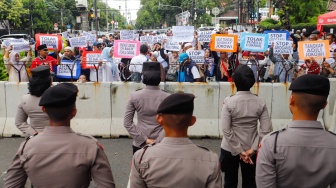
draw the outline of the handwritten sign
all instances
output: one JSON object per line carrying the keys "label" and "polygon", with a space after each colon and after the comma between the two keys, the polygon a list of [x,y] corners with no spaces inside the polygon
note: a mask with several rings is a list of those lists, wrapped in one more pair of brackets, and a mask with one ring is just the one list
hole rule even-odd
{"label": "handwritten sign", "polygon": [[134,35],[134,31],[130,30],[121,30],[120,33],[120,39],[123,40],[134,40],[134,36],[132,35]]}
{"label": "handwritten sign", "polygon": [[2,44],[6,47],[10,46],[11,45],[13,44],[11,43],[24,43],[25,42],[23,38],[19,39],[5,39]]}
{"label": "handwritten sign", "polygon": [[299,55],[300,59],[308,59],[311,57],[313,57],[317,59],[327,58],[330,57],[330,53],[328,40],[320,40],[316,41],[299,41],[298,43],[298,47]]}
{"label": "handwritten sign", "polygon": [[141,35],[140,40],[141,43],[151,44],[155,43],[153,41],[153,36],[142,36]]}
{"label": "handwritten sign", "polygon": [[214,51],[231,52],[236,52],[237,50],[237,38],[239,38],[235,35],[213,34],[215,35],[212,35],[212,41],[210,47],[211,50]]}
{"label": "handwritten sign", "polygon": [[140,42],[138,41],[130,41],[116,40],[114,44],[114,57],[125,58],[132,58],[140,54]]}
{"label": "handwritten sign", "polygon": [[48,49],[51,49],[49,50],[56,48],[59,50],[63,49],[62,48],[62,39],[60,35],[56,35],[42,34],[37,34],[35,35],[36,43],[36,51],[39,45],[46,44]]}
{"label": "handwritten sign", "polygon": [[154,36],[154,40],[153,38],[154,43],[162,43],[163,40],[168,38],[167,37],[166,35],[157,35],[159,36]]}
{"label": "handwritten sign", "polygon": [[274,41],[274,54],[292,54],[293,52],[293,46],[292,48],[293,42],[291,41]]}
{"label": "handwritten sign", "polygon": [[83,36],[81,37],[70,38],[69,40],[71,48],[72,47],[86,47],[87,43],[86,45],[86,37]]}
{"label": "handwritten sign", "polygon": [[30,46],[28,42],[22,42],[24,43],[19,42],[21,43],[11,43],[12,47],[13,47],[13,51],[20,52],[24,51],[28,51],[30,50]]}
{"label": "handwritten sign", "polygon": [[268,48],[268,35],[266,34],[260,34],[246,33],[242,33],[242,38],[241,43],[240,45],[242,49],[246,51],[259,52],[265,52]]}
{"label": "handwritten sign", "polygon": [[97,41],[96,36],[96,35],[88,33],[84,36],[86,37],[86,41],[88,41],[90,45],[94,45],[92,44]]}
{"label": "handwritten sign", "polygon": [[81,73],[81,70],[80,61],[62,60],[61,64],[57,66],[55,71],[58,78],[71,78],[71,70],[72,68],[72,73],[73,79],[78,79]]}
{"label": "handwritten sign", "polygon": [[173,26],[172,30],[173,34],[173,41],[176,42],[192,42],[194,38],[194,26]]}
{"label": "handwritten sign", "polygon": [[101,56],[101,52],[88,51],[84,51],[82,55],[83,59],[82,57],[82,67],[88,69],[95,69],[95,66],[98,67],[98,61]]}
{"label": "handwritten sign", "polygon": [[199,64],[203,64],[205,60],[204,59],[204,51],[202,50],[191,50],[187,51],[188,54],[190,59],[194,61],[195,63]]}
{"label": "handwritten sign", "polygon": [[208,31],[200,31],[198,34],[198,41],[201,42],[210,42],[211,38],[212,32],[211,30],[206,30]]}
{"label": "handwritten sign", "polygon": [[285,41],[289,39],[290,33],[287,31],[272,31],[266,30],[268,31],[264,31],[264,34],[268,34],[269,38],[268,42],[268,46],[270,46],[276,41]]}
{"label": "handwritten sign", "polygon": [[133,37],[134,42],[135,41],[139,41],[139,34],[134,34]]}

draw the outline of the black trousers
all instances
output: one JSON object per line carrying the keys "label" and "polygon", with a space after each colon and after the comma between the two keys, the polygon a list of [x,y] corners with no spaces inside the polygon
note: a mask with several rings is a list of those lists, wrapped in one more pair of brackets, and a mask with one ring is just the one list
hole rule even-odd
{"label": "black trousers", "polygon": [[224,172],[224,188],[237,188],[238,184],[238,174],[239,164],[241,168],[242,178],[242,188],[256,188],[255,178],[256,162],[256,155],[253,155],[251,158],[254,164],[254,165],[249,164],[245,163],[241,160],[239,155],[235,156],[232,156],[231,152],[221,149],[220,161],[221,165],[222,172]]}
{"label": "black trousers", "polygon": [[132,144],[133,152],[133,156],[135,152],[141,149],[142,148],[137,147],[133,145]]}

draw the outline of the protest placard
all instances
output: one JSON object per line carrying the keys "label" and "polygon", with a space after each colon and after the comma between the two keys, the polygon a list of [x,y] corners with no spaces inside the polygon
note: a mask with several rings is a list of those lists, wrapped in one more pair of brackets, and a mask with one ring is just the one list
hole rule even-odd
{"label": "protest placard", "polygon": [[20,52],[24,51],[28,51],[30,50],[30,46],[28,42],[13,43],[13,41],[11,44],[13,48],[13,51]]}
{"label": "protest placard", "polygon": [[180,51],[181,49],[181,47],[178,42],[167,41],[164,45],[165,50],[174,51]]}
{"label": "protest placard", "polygon": [[153,36],[142,36],[141,35],[140,40],[141,43],[151,44],[155,43],[153,41]]}
{"label": "protest placard", "polygon": [[82,36],[89,36],[87,35],[91,34],[85,31],[83,31]]}
{"label": "protest placard", "polygon": [[235,35],[216,34],[215,34],[213,35],[212,36],[212,40],[210,48],[213,51],[232,52],[236,52],[237,50],[237,38],[239,38]]}
{"label": "protest placard", "polygon": [[139,34],[138,33],[133,35],[133,40],[135,41],[139,41]]}
{"label": "protest placard", "polygon": [[291,41],[274,41],[274,46],[273,53],[276,54],[292,54],[293,52],[293,46],[292,48],[293,42]]}
{"label": "protest placard", "polygon": [[238,37],[238,43],[240,43],[242,38],[241,35],[240,31],[239,33],[232,33],[232,35],[237,35]]}
{"label": "protest placard", "polygon": [[114,57],[121,58],[132,58],[140,54],[140,42],[138,41],[130,41],[116,40],[114,44]]}
{"label": "protest placard", "polygon": [[194,38],[194,26],[173,26],[172,30],[173,34],[173,41],[176,42],[192,42]]}
{"label": "protest placard", "polygon": [[311,57],[313,57],[317,59],[328,58],[330,57],[329,43],[328,40],[320,40],[316,41],[300,41],[298,42],[298,46],[299,58],[302,59],[308,59]]}
{"label": "protest placard", "polygon": [[134,31],[132,30],[121,30],[120,33],[120,39],[123,40],[134,40],[134,36],[132,35],[134,35]]}
{"label": "protest placard", "polygon": [[168,38],[167,37],[167,36],[163,34],[164,35],[161,35],[155,36],[155,40],[156,38],[155,43],[162,43],[163,40]]}
{"label": "protest placard", "polygon": [[95,69],[95,66],[98,67],[98,61],[101,55],[101,50],[100,52],[88,51],[84,51],[82,55],[83,59],[82,57],[82,67],[85,68],[91,69]]}
{"label": "protest placard", "polygon": [[241,43],[240,44],[240,48],[241,46],[242,50],[256,52],[265,52],[268,48],[268,35],[266,34],[260,34],[246,33],[242,33],[241,37],[242,37]]}
{"label": "protest placard", "polygon": [[89,45],[93,45],[93,43],[97,41],[96,36],[96,35],[88,33],[87,33],[85,37],[86,37],[86,41],[90,42],[89,43]]}
{"label": "protest placard", "polygon": [[285,41],[289,39],[290,35],[289,31],[278,31],[280,30],[273,31],[268,30],[264,31],[264,34],[268,34],[269,37],[268,42],[268,46],[270,46],[276,41]]}
{"label": "protest placard", "polygon": [[78,60],[73,61],[69,60],[62,60],[61,64],[57,66],[55,71],[58,78],[71,78],[71,68],[72,70],[72,78],[77,80],[81,73],[81,70],[80,61]]}
{"label": "protest placard", "polygon": [[212,33],[212,30],[209,30],[205,31],[200,31],[198,34],[198,41],[201,42],[210,42]]}
{"label": "protest placard", "polygon": [[86,37],[84,36],[80,37],[78,37],[70,38],[69,40],[71,48],[72,47],[85,47],[87,46],[86,41]]}
{"label": "protest placard", "polygon": [[66,31],[61,33],[63,38],[68,39],[69,39],[68,32]]}
{"label": "protest placard", "polygon": [[25,42],[23,38],[19,38],[21,39],[7,39],[3,40],[2,44],[6,47],[10,46],[12,43],[24,43]]}
{"label": "protest placard", "polygon": [[48,49],[52,49],[56,48],[60,51],[62,48],[62,39],[60,35],[56,35],[42,34],[37,34],[35,35],[36,43],[36,51],[39,45],[46,44]]}
{"label": "protest placard", "polygon": [[205,60],[204,57],[204,51],[202,50],[188,50],[187,53],[188,54],[190,59],[194,61],[195,63],[199,64],[203,64]]}

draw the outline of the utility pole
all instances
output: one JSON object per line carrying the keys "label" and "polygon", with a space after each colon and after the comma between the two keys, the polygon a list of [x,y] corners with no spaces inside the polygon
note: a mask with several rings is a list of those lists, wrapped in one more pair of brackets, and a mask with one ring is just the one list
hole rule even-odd
{"label": "utility pole", "polygon": [[98,21],[97,6],[97,0],[94,0],[94,9],[95,23],[96,35],[98,39]]}

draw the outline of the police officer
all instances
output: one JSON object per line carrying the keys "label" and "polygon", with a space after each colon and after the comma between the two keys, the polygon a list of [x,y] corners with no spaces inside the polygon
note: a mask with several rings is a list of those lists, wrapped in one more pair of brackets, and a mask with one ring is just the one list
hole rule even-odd
{"label": "police officer", "polygon": [[195,96],[191,94],[176,93],[169,96],[161,103],[157,110],[158,114],[156,118],[165,131],[165,137],[161,142],[154,145],[148,145],[144,148],[138,151],[133,157],[130,179],[130,187],[139,188],[152,187],[201,188],[210,187],[208,188],[221,187],[222,180],[218,158],[216,154],[204,147],[193,144],[188,137],[188,128],[196,123],[196,118],[193,114],[194,105],[193,103]]}
{"label": "police officer", "polygon": [[96,139],[90,136],[76,133],[70,128],[70,121],[76,114],[77,110],[75,104],[78,90],[75,85],[68,83],[62,83],[46,90],[41,99],[39,104],[48,115],[50,120],[50,125],[45,127],[43,133],[30,137],[24,142],[20,146],[7,173],[4,187],[24,187],[28,176],[34,187],[44,188],[48,187],[88,187],[92,178],[96,187],[113,188],[115,186],[110,165],[106,156],[102,148],[98,143]]}
{"label": "police officer", "polygon": [[330,88],[329,80],[325,77],[318,75],[308,74],[300,77],[293,81],[289,88],[292,92],[289,101],[289,108],[292,114],[292,121],[288,124],[287,128],[272,133],[264,137],[258,155],[256,174],[256,180],[258,188],[274,187],[283,188],[293,187],[297,188],[318,187],[336,187],[336,162],[335,158],[336,152],[336,135],[324,129],[321,123],[317,120],[319,112],[326,106]]}
{"label": "police officer", "polygon": [[[271,131],[270,120],[265,101],[261,98],[251,93],[250,88],[255,84],[255,77],[252,69],[246,65],[239,65],[233,74],[233,80],[237,88],[238,92],[234,95],[225,99],[221,114],[221,122],[223,134],[220,159],[222,170],[225,174],[225,182],[224,187],[237,187],[238,181],[238,170],[240,165],[242,173],[242,187],[251,188],[256,187],[255,180],[255,165],[256,155],[255,155],[262,137]],[[260,123],[260,129],[258,134],[258,119]]]}
{"label": "police officer", "polygon": [[[163,139],[164,135],[163,129],[158,123],[155,118],[157,114],[156,111],[159,105],[159,104],[170,94],[159,89],[159,85],[161,80],[160,73],[160,63],[148,62],[143,64],[143,83],[146,84],[146,87],[131,94],[128,100],[125,114],[124,119],[124,126],[132,137],[133,139],[133,154],[147,144],[151,144],[155,141],[158,142]],[[135,112],[137,112],[137,118],[138,122],[136,126],[133,120]]]}

